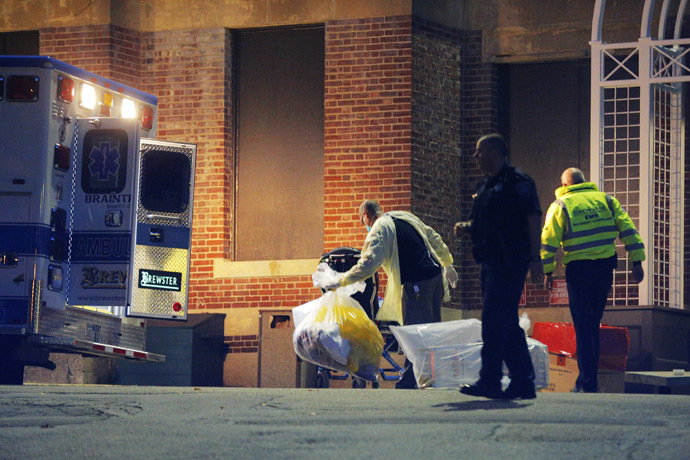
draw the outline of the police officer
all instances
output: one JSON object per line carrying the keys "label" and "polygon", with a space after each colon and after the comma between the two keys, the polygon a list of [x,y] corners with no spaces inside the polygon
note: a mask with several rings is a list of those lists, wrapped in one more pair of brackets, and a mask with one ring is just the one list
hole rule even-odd
{"label": "police officer", "polygon": [[[457,222],[453,231],[459,236],[468,231],[472,236],[474,258],[481,265],[480,276],[483,303],[482,318],[482,333],[483,345],[481,353],[482,363],[479,380],[475,384],[462,386],[460,390],[463,394],[499,399],[532,399],[536,397],[534,382],[534,371],[525,338],[525,333],[519,326],[518,307],[528,268],[533,282],[541,284],[543,280],[542,264],[539,255],[541,219],[541,211],[534,181],[527,175],[509,164],[507,143],[500,134],[490,134],[479,138],[474,156],[487,177],[477,185],[470,222]],[[503,393],[500,382],[503,374],[503,361],[507,365],[511,379],[509,387]]]}
{"label": "police officer", "polygon": [[632,273],[636,283],[643,281],[644,273],[641,263],[645,258],[644,244],[631,219],[615,198],[599,190],[595,184],[586,181],[583,172],[575,167],[564,170],[561,179],[562,186],[555,191],[556,199],[548,209],[541,237],[542,245],[541,255],[546,276],[545,287],[552,289],[555,264],[555,254],[559,246],[563,248],[563,263],[566,267],[566,278],[570,310],[576,334],[576,348],[579,372],[574,391],[579,392],[598,392],[597,376],[599,359],[599,328],[612,282],[614,269],[617,265],[615,242],[617,236],[622,240],[632,263]]}

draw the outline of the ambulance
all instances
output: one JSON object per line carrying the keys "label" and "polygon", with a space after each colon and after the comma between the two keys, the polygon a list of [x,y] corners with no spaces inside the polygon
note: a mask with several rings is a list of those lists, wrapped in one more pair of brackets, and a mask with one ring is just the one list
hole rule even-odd
{"label": "ambulance", "polygon": [[49,356],[52,351],[160,362],[165,356],[145,351],[147,318],[186,321],[189,278],[193,194],[196,145],[156,140],[157,97],[45,56],[0,56],[0,384],[22,384],[25,365],[55,368]]}

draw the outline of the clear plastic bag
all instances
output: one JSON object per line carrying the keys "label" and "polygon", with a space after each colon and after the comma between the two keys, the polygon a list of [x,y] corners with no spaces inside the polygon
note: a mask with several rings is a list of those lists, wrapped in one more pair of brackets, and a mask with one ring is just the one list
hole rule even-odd
{"label": "clear plastic bag", "polygon": [[[323,289],[327,286],[339,281],[344,275],[344,273],[336,271],[327,264],[327,263],[323,262],[318,265],[316,270],[312,275],[312,280],[315,287]],[[350,296],[356,293],[365,291],[366,284],[363,280],[346,286],[337,288],[338,293],[344,296]]]}
{"label": "clear plastic bag", "polygon": [[293,336],[293,343],[296,354],[302,359],[323,367],[348,373],[363,379],[375,381],[380,370],[379,364],[384,342],[380,332],[374,323],[367,316],[362,307],[341,289],[326,293],[318,300],[293,309],[293,317],[302,317],[301,321],[297,322]]}
{"label": "clear plastic bag", "polygon": [[[391,330],[406,356],[412,362],[414,374],[419,388],[455,388],[463,384],[472,384],[478,380],[481,367],[481,351],[483,344],[481,340],[481,321],[473,319],[404,326],[390,326]],[[548,348],[542,342],[526,337],[528,348],[535,372],[535,385],[537,389],[545,388],[549,381],[549,363]],[[504,365],[504,376],[501,383],[505,388],[509,383],[508,372]],[[520,325],[529,328],[529,319],[524,314]]]}

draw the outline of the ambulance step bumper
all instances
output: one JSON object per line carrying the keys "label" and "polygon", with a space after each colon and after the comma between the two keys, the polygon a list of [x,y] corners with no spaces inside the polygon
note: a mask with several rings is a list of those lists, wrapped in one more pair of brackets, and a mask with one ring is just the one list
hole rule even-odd
{"label": "ambulance step bumper", "polygon": [[57,350],[62,350],[66,352],[77,353],[88,355],[93,355],[112,358],[121,358],[151,362],[165,362],[165,356],[140,350],[115,346],[84,340],[69,338],[64,338],[35,335],[28,338],[28,342],[50,347]]}

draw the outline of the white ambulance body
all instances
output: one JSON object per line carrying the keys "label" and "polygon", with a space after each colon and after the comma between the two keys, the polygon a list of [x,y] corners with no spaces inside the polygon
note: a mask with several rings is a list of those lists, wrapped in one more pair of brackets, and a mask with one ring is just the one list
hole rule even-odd
{"label": "white ambulance body", "polygon": [[155,141],[157,99],[153,96],[47,57],[35,56],[0,56],[0,277],[0,383],[20,383],[24,365],[52,366],[47,357],[50,350],[158,361],[165,357],[145,351],[145,318],[186,319],[191,237],[194,166],[196,149],[192,144]]}

